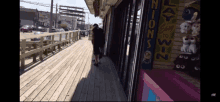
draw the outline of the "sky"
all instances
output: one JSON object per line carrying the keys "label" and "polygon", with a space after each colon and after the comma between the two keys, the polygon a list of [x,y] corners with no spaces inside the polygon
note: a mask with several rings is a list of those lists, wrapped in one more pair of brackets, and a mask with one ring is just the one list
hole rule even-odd
{"label": "sky", "polygon": [[[57,4],[59,8],[59,5],[71,6],[80,7],[84,8],[84,11],[89,13],[86,14],[85,21],[86,25],[88,22],[88,14],[89,16],[89,23],[91,24],[98,23],[102,23],[102,19],[98,17],[96,17],[92,14],[90,14],[89,10],[84,0],[53,0],[53,3],[54,7],[56,7],[56,3]],[[37,9],[40,11],[46,11],[50,12],[50,7],[46,7],[38,5],[26,3],[24,2],[20,2],[20,6],[22,6],[26,8]],[[29,1],[35,3],[35,2],[38,3],[49,5],[51,5],[51,0],[23,0],[25,1]],[[57,8],[53,8],[53,13],[56,13],[56,9]]]}

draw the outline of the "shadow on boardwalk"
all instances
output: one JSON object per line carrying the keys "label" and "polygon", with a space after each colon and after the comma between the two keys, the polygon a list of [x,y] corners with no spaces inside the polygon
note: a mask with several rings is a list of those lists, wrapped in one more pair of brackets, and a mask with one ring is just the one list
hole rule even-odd
{"label": "shadow on boardwalk", "polygon": [[100,61],[101,63],[98,67],[94,66],[94,62],[91,63],[91,68],[87,75],[89,75],[85,78],[83,78],[79,81],[75,91],[71,97],[71,101],[124,101],[126,100],[124,94],[122,90],[124,90],[119,86],[119,82],[115,81],[117,80],[116,77],[118,76],[114,76],[112,69],[113,68],[107,57],[103,57]]}

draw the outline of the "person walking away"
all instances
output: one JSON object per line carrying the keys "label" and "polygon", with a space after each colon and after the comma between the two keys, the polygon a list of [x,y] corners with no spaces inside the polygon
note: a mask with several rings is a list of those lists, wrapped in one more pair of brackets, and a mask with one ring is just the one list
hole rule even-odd
{"label": "person walking away", "polygon": [[93,39],[92,40],[94,52],[95,58],[95,64],[93,65],[98,66],[99,59],[100,49],[99,49],[101,45],[101,43],[100,38],[101,40],[100,35],[101,35],[100,32],[98,25],[99,24],[94,24],[93,27],[94,27],[92,31],[93,31]]}
{"label": "person walking away", "polygon": [[100,43],[101,41],[100,46],[100,50],[99,61],[103,56],[104,52],[105,38],[105,34],[103,29],[101,28],[99,28],[100,36]]}

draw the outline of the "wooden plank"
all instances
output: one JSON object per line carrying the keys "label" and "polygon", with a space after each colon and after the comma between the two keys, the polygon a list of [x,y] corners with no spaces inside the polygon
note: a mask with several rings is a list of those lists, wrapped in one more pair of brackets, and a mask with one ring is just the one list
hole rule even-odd
{"label": "wooden plank", "polygon": [[[53,95],[50,99],[49,101],[56,101],[57,100],[59,96],[66,84],[72,74],[72,72],[75,70],[71,70],[66,76],[63,80],[62,82],[56,90]],[[79,63],[79,60],[76,61]],[[76,67],[75,65],[74,69]]]}
{"label": "wooden plank", "polygon": [[[39,80],[43,77],[45,77],[44,73],[45,74],[46,72],[46,75],[50,76],[47,74],[49,74],[55,70],[60,66],[62,66],[66,64],[70,59],[71,56],[68,56],[66,57],[60,61],[58,63],[56,66],[51,66],[47,69],[46,67],[45,69],[47,70],[43,70],[45,71],[43,72],[39,75],[27,85],[22,88],[21,87],[20,94],[21,96],[24,92],[25,94],[25,90],[26,91],[32,86],[33,86],[34,83],[39,82]],[[49,69],[54,68],[51,70]],[[25,97],[27,95],[26,93]]]}
{"label": "wooden plank", "polygon": [[[91,53],[92,55],[91,51],[88,53],[88,58],[86,62],[87,62],[84,70],[81,77],[81,81],[78,83],[77,88],[74,93],[73,97],[72,97],[71,101],[78,101],[80,97],[80,94],[84,84],[85,80],[89,80],[89,75],[90,77],[89,73],[90,74],[92,69],[91,66],[91,56],[92,58]],[[91,45],[90,44],[90,48],[91,50]],[[59,100],[57,101],[62,101],[60,100]]]}
{"label": "wooden plank", "polygon": [[106,97],[106,101],[114,101],[112,95],[114,93],[111,92],[110,83],[109,81],[113,81],[111,79],[111,72],[110,74],[111,70],[109,68],[108,61],[105,59],[102,61],[107,64],[106,65],[105,69],[103,69],[103,75],[104,79],[103,82],[104,80],[105,89]]}
{"label": "wooden plank", "polygon": [[180,49],[178,50],[172,50],[171,53],[179,54],[181,52]]}
{"label": "wooden plank", "polygon": [[170,65],[174,62],[164,62],[154,61],[154,65],[163,65],[168,66],[166,65]]}
{"label": "wooden plank", "polygon": [[181,33],[182,34],[180,31],[180,27],[175,29],[175,33]]}
{"label": "wooden plank", "polygon": [[119,97],[118,93],[119,95],[118,91],[116,94],[116,90],[117,88],[115,84],[116,80],[115,80],[112,72],[112,68],[113,68],[112,64],[109,64],[112,62],[108,61],[108,66],[110,70],[109,74],[108,78],[109,76],[109,82],[108,80],[109,84],[108,83],[109,87],[110,90],[109,90],[111,94],[111,98],[112,96],[111,100],[115,101],[119,101]]}
{"label": "wooden plank", "polygon": [[[93,81],[94,82],[94,76],[95,72],[94,68],[91,68],[91,60],[92,56],[91,55],[92,53],[90,52],[90,57],[87,62],[88,62],[86,66],[89,68],[87,68],[88,72],[87,77],[83,78],[82,76],[81,79],[82,81],[81,82],[82,84],[83,82],[82,87],[80,87],[79,91],[74,93],[74,95],[71,101],[76,101],[74,100],[82,101],[86,101],[87,97],[88,99],[88,93],[92,98],[93,96],[93,94],[89,94],[92,92],[89,93],[89,89],[94,89],[94,85],[93,83],[93,87],[92,85],[91,87],[89,83]],[[76,91],[79,89],[77,87]],[[90,101],[92,101],[91,99]]]}
{"label": "wooden plank", "polygon": [[184,20],[182,17],[182,15],[178,15],[180,16],[177,16],[177,21],[180,20]]}
{"label": "wooden plank", "polygon": [[182,37],[174,37],[174,41],[181,41],[182,42],[183,41]]}
{"label": "wooden plank", "polygon": [[[99,98],[101,98],[98,100],[103,101],[107,101],[106,89],[104,75],[105,74],[102,67],[102,71],[101,69],[99,73],[100,79],[100,86],[99,90],[100,94]],[[107,63],[103,61],[102,63]]]}
{"label": "wooden plank", "polygon": [[79,46],[80,45],[76,44],[74,45],[71,47],[70,47],[67,49],[52,57],[43,62],[39,65],[25,73],[20,76],[20,83],[21,83],[27,79],[33,77],[33,75],[39,71],[46,66],[51,66],[56,65],[58,59],[62,59],[68,55],[65,53],[70,53],[72,47],[74,48],[75,46],[76,50]]}
{"label": "wooden plank", "polygon": [[[48,85],[49,86],[53,85],[51,83],[52,78],[53,80],[55,75],[58,76],[60,76],[62,73],[62,76],[60,77],[66,76],[66,75],[69,71],[70,68],[73,70],[75,70],[71,68],[76,68],[71,66],[73,65],[70,66],[70,63],[75,62],[77,59],[78,55],[79,56],[76,52],[76,54],[74,54],[72,58],[74,59],[72,60],[70,60],[66,65],[68,66],[65,66],[60,70],[59,69],[59,73],[57,69],[57,72],[52,73],[41,85],[29,96],[27,100],[24,101],[32,101],[40,91],[44,88],[44,89],[45,92],[45,90],[48,91],[48,88],[47,86],[47,89],[45,88],[44,87],[45,87],[45,84],[46,86],[48,82],[51,84]],[[54,82],[57,80],[52,81]],[[69,69],[67,68],[68,67],[69,67]],[[82,48],[81,50],[83,50]],[[74,66],[76,66],[75,64]],[[65,69],[65,73],[64,71]],[[40,95],[42,95],[41,93]]]}
{"label": "wooden plank", "polygon": [[[34,99],[34,101],[38,101],[41,100],[45,95],[48,92],[48,90],[50,90],[51,86],[54,85],[58,78],[61,78],[59,76],[61,76],[61,74],[56,75],[46,86],[46,87],[40,92],[38,96],[36,96],[36,98]],[[78,57],[75,58],[76,59],[81,56],[81,54],[84,54],[81,52],[77,52],[76,55],[78,55]],[[70,64],[70,67],[74,68],[75,64],[73,65]],[[82,50],[82,49],[79,49],[79,50]],[[73,69],[70,69],[73,70]],[[77,64],[77,63],[76,63]],[[57,77],[58,76],[58,77]]]}
{"label": "wooden plank", "polygon": [[[94,100],[93,99],[93,93],[92,95],[94,88],[94,78],[96,73],[96,69],[94,67],[90,69],[89,74],[86,80],[84,80],[84,82],[82,90],[80,94],[79,102],[80,101],[86,101],[88,99],[90,101]],[[90,55],[90,59],[87,60],[89,61],[90,63],[92,59],[92,55]]]}
{"label": "wooden plank", "polygon": [[173,50],[177,50],[181,49],[181,46],[173,46],[172,48]]}
{"label": "wooden plank", "polygon": [[108,58],[106,58],[106,59],[108,63],[109,68],[111,71],[111,75],[112,81],[110,81],[110,87],[112,92],[110,92],[114,94],[112,96],[114,101],[126,101],[127,100],[124,92],[123,87],[122,87],[118,77],[117,72],[112,61]]}
{"label": "wooden plank", "polygon": [[174,41],[173,45],[180,46],[182,46],[183,42],[179,41],[181,42],[175,41]]}
{"label": "wooden plank", "polygon": [[156,69],[172,69],[174,68],[170,66],[158,65],[153,65],[153,68]]}
{"label": "wooden plank", "polygon": [[181,38],[185,36],[192,35],[190,34],[185,34],[179,33],[175,33],[174,37],[180,37]]}
{"label": "wooden plank", "polygon": [[[87,97],[87,101],[91,100],[96,101],[100,101],[100,88],[101,84],[100,86],[101,82],[100,84],[101,78],[99,74],[100,73],[100,69],[96,68],[95,71],[95,77],[94,84],[94,88],[90,88],[93,90],[91,90],[91,94],[88,94],[89,97]],[[101,64],[100,67],[103,67]],[[93,84],[92,82],[91,84]],[[94,66],[93,67],[94,69]],[[93,98],[90,98],[91,97]]]}
{"label": "wooden plank", "polygon": [[[93,99],[95,84],[95,76],[97,73],[96,72],[97,68],[96,67],[92,67],[95,68],[93,70],[91,69],[90,73],[91,71],[91,75],[88,79],[89,83],[88,86],[88,90],[86,94],[88,94],[85,96],[88,96],[84,98],[86,98],[86,101],[92,101]],[[90,59],[90,61],[91,61],[91,60]],[[99,94],[98,93],[98,95],[99,95]],[[83,99],[83,96],[82,97]]]}
{"label": "wooden plank", "polygon": [[[83,68],[81,68],[83,66],[79,66],[80,68],[80,71],[78,72],[76,77],[74,81],[71,85],[72,86],[69,90],[69,91],[66,95],[66,97],[64,101],[70,101],[73,94],[75,90],[79,80],[81,79],[81,75],[83,70]],[[91,52],[91,48],[90,50],[87,51]],[[84,62],[81,63],[85,63],[85,59]]]}
{"label": "wooden plank", "polygon": [[[56,82],[56,84],[54,84],[43,98],[41,101],[49,101],[52,96],[56,90],[63,79],[63,78],[60,77]],[[82,51],[81,51],[82,53],[84,52]]]}
{"label": "wooden plank", "polygon": [[[63,89],[70,77],[71,74],[72,76],[72,72],[70,75],[69,73],[67,77],[66,75],[66,77],[58,88],[54,94],[51,98],[50,101],[56,101],[58,98]],[[85,60],[87,56],[86,56],[81,59],[81,60]],[[85,54],[87,55],[86,52]],[[73,69],[72,71],[74,71]],[[87,62],[87,61],[86,60],[86,62]],[[85,69],[84,68],[84,70],[85,70]]]}
{"label": "wooden plank", "polygon": [[[46,86],[48,82],[53,78],[54,78],[55,74],[57,76],[60,74],[62,74],[61,78],[64,74],[65,75],[69,72],[70,68],[70,66],[68,66],[66,70],[66,68],[61,69],[59,72],[60,73],[56,73],[59,71],[57,69],[57,72],[52,73],[43,83],[32,92],[32,95],[31,93],[25,101],[33,101],[33,100],[38,94],[45,86],[45,84]],[[63,72],[64,71],[66,72]]]}
{"label": "wooden plank", "polygon": [[[70,58],[68,58],[69,60],[63,60],[58,64],[61,64],[61,66],[58,65],[56,66],[52,70],[46,69],[50,71],[49,72],[45,71],[46,72],[48,72],[44,75],[45,74],[41,74],[45,76],[39,77],[39,80],[34,81],[36,82],[33,86],[33,84],[28,87],[25,87],[20,90],[20,96],[21,94],[20,100],[22,101],[32,93],[32,91],[34,91],[47,77],[51,74],[53,74],[53,72],[58,72],[60,68],[61,69],[63,66],[64,65],[67,63],[63,63],[64,61],[67,62],[70,60]],[[74,55],[73,53],[71,56]]]}
{"label": "wooden plank", "polygon": [[112,74],[112,76],[114,80],[115,83],[114,84],[117,89],[116,90],[116,94],[115,94],[117,97],[118,101],[126,101],[127,99],[123,89],[123,87],[120,82],[120,80],[117,74],[117,72],[112,61],[108,58],[106,56],[106,59],[109,63],[110,65],[108,66],[112,66],[111,70]]}
{"label": "wooden plank", "polygon": [[[184,6],[180,6],[178,10],[181,12],[182,11],[186,8]],[[184,5],[184,3],[181,3],[181,5]],[[182,13],[183,13],[184,12],[182,12]]]}
{"label": "wooden plank", "polygon": [[[59,54],[52,57],[43,62],[39,65],[35,67],[35,68],[28,71],[28,73],[25,73],[20,76],[20,81],[21,83],[24,78],[25,80],[24,75],[27,79],[29,76],[30,75],[31,76],[34,74],[29,72],[37,72],[38,69],[39,71],[38,67],[41,67],[43,64],[45,66],[46,63],[49,63],[55,60],[59,57],[60,59],[60,55],[61,57],[64,53],[66,50],[66,52],[70,50],[71,46],[70,48],[69,48],[64,51],[59,53]],[[73,45],[72,47],[76,47],[77,44]],[[25,75],[29,74],[28,76]]]}

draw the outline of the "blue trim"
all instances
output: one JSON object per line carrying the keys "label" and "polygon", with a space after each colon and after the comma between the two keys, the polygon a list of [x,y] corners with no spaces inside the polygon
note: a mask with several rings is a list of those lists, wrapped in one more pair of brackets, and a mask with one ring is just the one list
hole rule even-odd
{"label": "blue trim", "polygon": [[156,96],[152,91],[150,88],[148,97],[147,101],[156,101]]}

